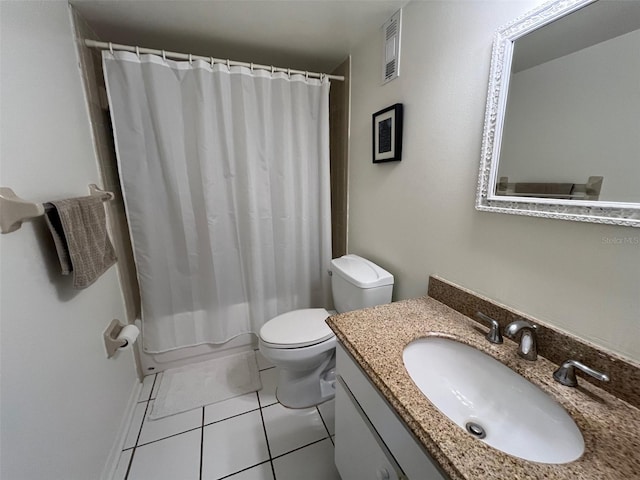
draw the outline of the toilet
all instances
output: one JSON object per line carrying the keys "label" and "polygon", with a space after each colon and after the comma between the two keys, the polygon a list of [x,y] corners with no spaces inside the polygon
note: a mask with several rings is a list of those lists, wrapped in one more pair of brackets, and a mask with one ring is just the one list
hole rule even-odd
{"label": "toilet", "polygon": [[[280,403],[289,408],[303,408],[313,406],[333,398],[335,391],[335,356],[336,336],[324,321],[335,312],[320,308],[296,310],[279,315],[265,323],[260,330],[259,351],[279,369],[279,376],[276,395]],[[389,303],[391,299],[394,279],[390,273],[368,260],[352,254],[331,260],[331,282],[334,305],[338,313]]]}

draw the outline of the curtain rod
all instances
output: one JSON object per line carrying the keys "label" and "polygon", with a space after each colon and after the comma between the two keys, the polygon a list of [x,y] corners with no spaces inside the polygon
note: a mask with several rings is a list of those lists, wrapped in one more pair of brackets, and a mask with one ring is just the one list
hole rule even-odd
{"label": "curtain rod", "polygon": [[320,73],[303,71],[286,68],[237,61],[233,61],[226,59],[221,59],[210,57],[159,50],[141,47],[118,44],[85,39],[84,44],[88,47],[112,51],[115,50],[127,51],[139,54],[152,54],[161,56],[164,58],[171,58],[181,60],[200,60],[208,62],[212,64],[217,63],[225,64],[229,66],[241,66],[256,69],[267,70],[272,72],[281,72],[289,74],[301,74],[313,78],[327,78],[331,80],[344,81],[346,77]]}

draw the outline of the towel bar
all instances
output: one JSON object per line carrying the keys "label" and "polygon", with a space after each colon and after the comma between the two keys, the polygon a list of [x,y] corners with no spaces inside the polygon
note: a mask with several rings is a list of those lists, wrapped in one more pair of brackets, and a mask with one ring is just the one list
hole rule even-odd
{"label": "towel bar", "polygon": [[[510,183],[508,177],[500,177],[496,187],[496,195],[507,196],[530,197],[560,199],[591,200],[598,200],[602,186],[604,176],[590,176],[586,183],[581,184],[532,182],[518,183]],[[518,191],[518,186],[523,186],[522,191]]]}
{"label": "towel bar", "polygon": [[[20,228],[23,221],[32,218],[44,215],[44,205],[40,203],[29,202],[19,198],[11,188],[0,187],[0,233],[10,233]],[[114,199],[114,193],[102,190],[94,184],[90,184],[89,189],[90,195],[102,196],[105,201]]]}

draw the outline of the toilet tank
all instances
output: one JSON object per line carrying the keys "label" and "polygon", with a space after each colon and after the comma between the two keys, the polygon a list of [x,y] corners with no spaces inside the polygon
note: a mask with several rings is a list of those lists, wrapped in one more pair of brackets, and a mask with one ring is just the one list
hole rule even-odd
{"label": "toilet tank", "polygon": [[391,301],[394,277],[388,272],[372,262],[356,255],[350,254],[331,260],[331,278],[334,307],[340,313],[392,302]]}

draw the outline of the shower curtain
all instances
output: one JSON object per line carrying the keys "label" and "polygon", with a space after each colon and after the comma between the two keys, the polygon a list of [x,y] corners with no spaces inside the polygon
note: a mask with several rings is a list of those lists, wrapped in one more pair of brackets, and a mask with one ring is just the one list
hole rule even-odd
{"label": "shower curtain", "polygon": [[299,308],[329,306],[328,270],[331,256],[328,111],[329,82],[293,75],[201,62],[173,62],[158,56],[104,51],[103,61],[120,175],[142,298],[143,349],[151,354],[206,343],[222,343],[243,333],[258,333],[262,324],[277,314]]}

